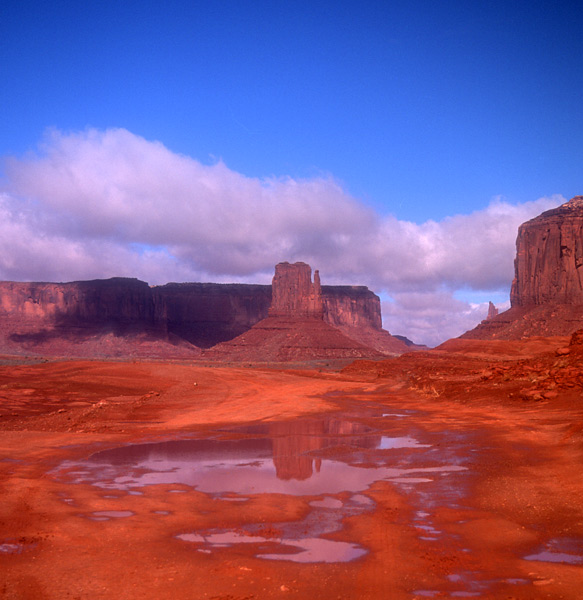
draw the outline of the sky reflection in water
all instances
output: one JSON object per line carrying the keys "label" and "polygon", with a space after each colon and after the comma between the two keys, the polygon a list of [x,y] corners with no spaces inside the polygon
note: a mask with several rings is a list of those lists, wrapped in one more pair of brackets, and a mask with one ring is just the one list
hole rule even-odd
{"label": "sky reflection in water", "polygon": [[[253,544],[258,557],[271,560],[289,560],[297,562],[346,562],[366,555],[366,549],[355,543],[329,539],[323,536],[342,529],[342,519],[372,510],[375,504],[365,493],[375,481],[386,480],[398,485],[428,485],[444,476],[465,471],[466,467],[456,464],[437,464],[434,455],[429,462],[423,457],[431,446],[410,435],[385,436],[360,422],[337,419],[307,419],[291,422],[259,425],[222,432],[223,439],[177,440],[133,445],[97,452],[84,461],[66,461],[52,473],[59,479],[73,483],[88,483],[101,488],[129,493],[145,486],[181,484],[215,497],[233,500],[233,494],[244,500],[253,495],[269,493],[299,496],[317,496],[309,502],[310,512],[302,522],[278,523],[279,538],[266,538],[260,534],[260,524],[249,524],[236,530],[211,530],[179,533],[176,537],[183,541],[199,545],[204,552],[238,544]],[[342,499],[332,497],[342,492],[352,494]]]}

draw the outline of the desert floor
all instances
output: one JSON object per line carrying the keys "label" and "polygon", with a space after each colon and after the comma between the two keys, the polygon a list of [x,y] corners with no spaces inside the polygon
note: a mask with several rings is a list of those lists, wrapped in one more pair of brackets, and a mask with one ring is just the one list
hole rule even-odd
{"label": "desert floor", "polygon": [[333,370],[219,366],[157,362],[52,361],[36,364],[6,364],[0,368],[0,594],[1,598],[60,599],[147,599],[178,598],[238,600],[261,598],[383,599],[420,598],[580,599],[583,595],[583,407],[580,383],[560,383],[545,395],[530,392],[533,385],[561,359],[544,346],[489,352],[408,355],[395,361],[379,377],[372,365],[338,371]]}

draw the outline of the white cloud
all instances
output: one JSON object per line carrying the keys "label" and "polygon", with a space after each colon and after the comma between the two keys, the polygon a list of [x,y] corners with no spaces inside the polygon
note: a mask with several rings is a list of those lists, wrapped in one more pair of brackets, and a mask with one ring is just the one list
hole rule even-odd
{"label": "white cloud", "polygon": [[[412,292],[394,295],[392,301],[382,301],[383,326],[395,335],[404,334],[410,339],[418,343],[423,343],[431,347],[435,346],[452,337],[456,337],[473,328],[487,317],[489,302],[473,303],[457,299],[450,292],[442,290],[435,292]],[[509,302],[496,304],[500,311],[506,310],[509,306]]]}
{"label": "white cloud", "polygon": [[288,178],[250,178],[229,169],[222,161],[208,166],[122,129],[91,130],[74,133],[49,132],[35,155],[6,160],[4,192],[0,194],[0,278],[20,280],[72,280],[120,275],[137,277],[155,284],[170,281],[238,281],[269,282],[275,262],[303,260],[320,269],[324,283],[358,283],[391,295],[396,301],[384,308],[389,329],[427,343],[450,336],[450,332],[469,329],[483,318],[481,311],[450,296],[456,289],[493,290],[509,288],[512,277],[516,232],[520,223],[566,200],[558,195],[514,206],[498,198],[481,211],[418,224],[381,216],[348,194],[331,176],[300,180]]}

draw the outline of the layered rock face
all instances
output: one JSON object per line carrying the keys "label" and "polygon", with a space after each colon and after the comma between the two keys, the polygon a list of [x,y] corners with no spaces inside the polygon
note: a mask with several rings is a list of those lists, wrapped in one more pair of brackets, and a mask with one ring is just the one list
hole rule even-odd
{"label": "layered rock face", "polygon": [[511,309],[498,315],[491,315],[477,327],[460,337],[468,339],[518,339],[535,336],[566,336],[583,327],[583,196],[576,196],[568,202],[544,213],[524,223],[519,227],[516,245],[515,276],[511,290]]}
{"label": "layered rock face", "polygon": [[551,303],[572,305],[583,303],[583,196],[577,196],[557,208],[545,212],[520,226],[517,239],[517,253],[515,261],[515,276],[511,291],[511,306],[543,305]]}
{"label": "layered rock face", "polygon": [[0,282],[0,352],[11,353],[25,353],[70,356],[129,356],[184,357],[201,353],[198,349],[178,339],[172,340],[168,335],[165,322],[159,319],[158,313],[149,285],[136,279],[113,278],[106,280],[84,281],[58,284],[40,283]]}
{"label": "layered rock face", "polygon": [[[222,342],[230,340],[248,330],[255,324],[268,316],[272,302],[272,286],[248,284],[178,283],[171,283],[152,288],[157,317],[166,323],[168,332],[176,335],[201,348],[208,348]],[[272,312],[285,314],[288,309],[314,316],[323,312],[325,321],[347,332],[382,331],[380,298],[365,286],[321,286],[321,309],[312,293],[319,278],[314,273],[314,284],[310,282],[311,270],[308,264],[298,269],[302,283],[297,285],[296,306],[289,306],[291,292],[289,274],[294,270],[287,267],[276,267],[277,297]],[[308,301],[300,300],[303,294],[313,297]]]}
{"label": "layered rock face", "polygon": [[365,286],[331,286],[323,285],[322,290],[324,320],[336,327],[371,328],[379,331],[382,330],[382,323],[380,298]]}
{"label": "layered rock face", "polygon": [[21,333],[38,330],[41,324],[53,327],[89,329],[97,326],[108,327],[116,331],[137,327],[144,329],[160,330],[161,325],[156,316],[155,308],[149,286],[144,282],[134,279],[114,278],[107,280],[84,281],[60,284],[40,283],[0,282],[0,314],[5,323],[10,322]]}
{"label": "layered rock face", "polygon": [[[243,284],[175,283],[152,287],[136,279],[121,278],[67,283],[32,283],[0,282],[0,353],[23,352],[83,356],[103,356],[114,351],[117,356],[128,350],[122,336],[141,336],[141,355],[148,351],[143,342],[147,337],[150,347],[153,339],[160,347],[155,356],[175,355],[180,345],[180,356],[200,348],[208,348],[237,337],[268,316],[294,316],[328,323],[352,340],[384,352],[401,353],[408,350],[407,346],[382,329],[379,298],[364,286],[321,286],[317,271],[312,282],[310,265],[303,263],[277,265],[272,286]],[[167,342],[173,347],[161,347]]]}
{"label": "layered rock face", "polygon": [[169,332],[201,348],[207,348],[231,339],[250,329],[253,325],[267,316],[271,300],[271,287],[264,285],[239,284],[187,283],[171,283],[152,288],[152,294],[157,311],[158,320],[164,322]]}
{"label": "layered rock face", "polygon": [[276,265],[275,272],[272,282],[272,300],[268,316],[283,316],[323,318],[324,313],[319,273],[316,269],[314,275],[314,282],[312,282],[312,270],[308,264],[301,262],[293,263],[284,262]]}
{"label": "layered rock face", "polygon": [[[328,319],[335,319],[334,301],[327,305],[323,299],[318,270],[312,283],[310,266],[304,263],[280,263],[276,267],[272,285],[272,303],[267,318],[257,323],[248,331],[228,342],[215,346],[203,356],[208,359],[227,361],[287,362],[368,357],[378,357],[386,353],[397,354],[409,350],[405,343],[395,338],[381,328],[375,329],[378,321],[363,317],[363,322],[372,323],[366,327],[353,326],[359,319],[347,319],[347,312],[339,312],[337,322],[350,323],[350,325],[332,326]],[[336,306],[344,304],[337,298]],[[326,313],[328,321],[323,320]]]}

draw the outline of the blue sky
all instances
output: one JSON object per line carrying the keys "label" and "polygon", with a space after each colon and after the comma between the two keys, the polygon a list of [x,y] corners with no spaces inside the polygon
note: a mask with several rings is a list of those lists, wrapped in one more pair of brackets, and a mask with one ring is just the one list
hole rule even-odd
{"label": "blue sky", "polygon": [[[489,278],[444,276],[424,286],[408,272],[396,278],[378,268],[389,250],[370,247],[370,253],[353,266],[341,239],[354,241],[355,232],[336,216],[329,225],[334,238],[322,245],[325,217],[312,233],[296,211],[339,211],[362,232],[369,226],[387,231],[399,248],[406,242],[396,234],[416,237],[411,249],[430,248],[433,254],[464,253],[462,236],[457,250],[435,246],[452,224],[492,217],[493,205],[508,207],[511,239],[520,221],[581,192],[583,69],[579,39],[583,23],[581,2],[465,1],[333,2],[35,2],[3,0],[0,5],[0,157],[12,157],[2,169],[5,216],[12,228],[28,226],[68,248],[60,269],[41,264],[30,254],[21,260],[14,245],[0,272],[1,279],[110,276],[132,266],[141,278],[200,277],[210,280],[255,280],[268,278],[268,265],[283,259],[308,259],[333,281],[364,283],[396,302],[386,308],[392,332],[399,324],[432,342],[455,331],[455,325],[437,335],[428,320],[425,334],[400,308],[398,294],[437,294],[473,306],[508,293],[514,239],[488,241],[504,244],[503,276]],[[101,190],[101,199],[68,188],[63,179],[83,150],[89,154],[100,147],[100,173],[90,172],[96,160],[77,165],[76,181],[116,177],[116,199],[124,191],[137,202],[145,193],[128,172],[138,163],[149,165],[161,177],[148,188],[172,188],[175,181],[152,156],[169,166],[185,157],[197,166],[188,177],[218,177],[214,190],[231,181],[220,201],[199,195],[179,204],[185,212],[189,202],[210,203],[196,219],[209,218],[204,231],[229,231],[224,213],[231,213],[237,226],[237,242],[204,236],[206,243],[173,248],[170,228],[167,238],[145,235],[146,226],[126,228],[117,209],[100,219],[101,228],[87,226],[87,218],[113,199],[111,187]],[[283,246],[289,256],[276,256],[273,246],[252,244],[255,214],[271,215],[262,229],[287,239],[286,219],[298,228]],[[243,207],[246,197],[239,184],[276,182],[266,203],[283,207],[281,213]],[[133,259],[88,262],[87,255],[115,255],[114,242],[135,255]],[[122,183],[116,152],[128,152],[137,152],[135,161],[126,165]],[[307,205],[291,199],[292,191],[311,184]],[[138,254],[152,263],[165,257],[158,274],[141,267]],[[80,208],[64,201],[72,196],[88,210],[80,227]],[[173,200],[160,192],[155,200],[172,210]],[[43,188],[26,183],[34,173]],[[223,201],[219,216],[208,213]]]}

